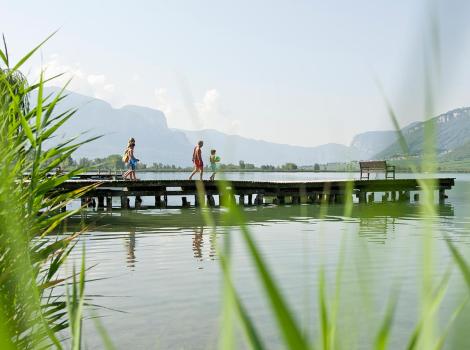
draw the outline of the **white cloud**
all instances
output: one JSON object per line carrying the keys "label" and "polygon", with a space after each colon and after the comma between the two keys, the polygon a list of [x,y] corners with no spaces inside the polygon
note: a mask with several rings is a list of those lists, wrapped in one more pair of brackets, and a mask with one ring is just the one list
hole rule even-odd
{"label": "white cloud", "polygon": [[240,121],[237,119],[232,119],[229,112],[224,108],[221,96],[217,89],[208,89],[203,96],[202,102],[196,103],[196,107],[201,124],[203,129],[215,129],[235,134],[240,126]]}
{"label": "white cloud", "polygon": [[165,88],[157,88],[154,90],[155,102],[153,105],[164,113],[167,119],[169,126],[174,128],[193,129],[215,129],[230,133],[238,133],[240,126],[240,120],[231,118],[229,112],[224,108],[222,96],[217,89],[210,89],[205,92],[200,101],[193,102],[189,105],[182,100],[177,93],[172,94]]}
{"label": "white cloud", "polygon": [[102,85],[104,84],[106,79],[104,75],[98,75],[90,74],[89,76],[88,74],[87,81],[92,85]]}
{"label": "white cloud", "polygon": [[167,117],[168,118],[172,116],[173,109],[169,97],[168,92],[166,88],[158,88],[154,90],[154,93],[156,101],[156,107],[164,113]]}
{"label": "white cloud", "polygon": [[62,86],[71,80],[67,88],[72,91],[104,100],[110,103],[114,106],[119,106],[123,104],[123,98],[116,91],[116,86],[103,74],[85,72],[82,68],[80,63],[69,64],[63,63],[63,59],[57,54],[52,54],[46,62],[41,68],[37,69],[38,74],[41,70],[41,69],[45,71],[45,77],[51,77],[62,73],[63,75],[49,82],[48,85],[55,86]]}

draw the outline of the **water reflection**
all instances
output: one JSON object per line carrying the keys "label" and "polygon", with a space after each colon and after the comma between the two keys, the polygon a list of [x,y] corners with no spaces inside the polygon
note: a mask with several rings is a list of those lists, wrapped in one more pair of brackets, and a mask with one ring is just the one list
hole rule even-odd
{"label": "water reflection", "polygon": [[135,230],[131,230],[128,236],[125,240],[125,244],[127,251],[127,258],[126,260],[128,268],[129,266],[132,270],[135,268],[136,258],[135,251],[136,241],[136,237]]}
{"label": "water reflection", "polygon": [[366,238],[370,242],[385,244],[386,240],[395,231],[396,219],[395,217],[379,216],[377,217],[368,217],[359,219],[359,236]]}
{"label": "water reflection", "polygon": [[[83,230],[100,233],[94,239],[105,240],[124,239],[126,266],[132,270],[136,267],[137,261],[136,254],[136,242],[139,237],[149,234],[168,235],[190,232],[192,257],[200,262],[216,259],[216,236],[209,227],[205,226],[204,218],[200,213],[199,209],[192,208],[184,210],[169,209],[165,210],[120,211],[106,212],[83,212],[64,221],[59,229],[60,233],[69,233]],[[310,224],[319,221],[341,221],[348,222],[358,227],[357,234],[370,242],[384,244],[390,239],[394,239],[394,232],[402,225],[411,220],[421,220],[420,214],[421,206],[416,203],[375,203],[373,204],[354,204],[350,210],[350,215],[345,216],[345,206],[337,204],[330,205],[326,208],[322,208],[318,205],[266,206],[245,208],[244,216],[248,225],[255,226],[268,226],[289,222]],[[437,221],[454,216],[454,207],[450,204],[436,205],[435,210],[438,219],[432,225],[442,225]],[[224,230],[224,226],[235,224],[226,221],[223,216],[224,209],[212,208],[211,213],[218,230]],[[127,232],[124,237],[121,232]]]}
{"label": "water reflection", "polygon": [[[81,230],[107,232],[118,232],[134,230],[138,227],[140,232],[152,232],[170,230],[182,230],[189,229],[194,231],[198,235],[203,233],[205,224],[204,219],[198,209],[192,208],[187,210],[164,209],[151,209],[140,211],[121,211],[117,210],[112,213],[85,212],[80,215],[73,216],[63,223],[60,229],[61,233]],[[345,216],[345,205],[330,205],[323,209],[318,205],[271,206],[251,207],[244,209],[244,216],[248,224],[256,224],[291,221],[296,222],[308,220],[319,220],[329,217],[356,219],[370,226],[366,219],[377,218],[384,225],[389,225],[392,221],[383,222],[384,218],[419,219],[421,207],[417,204],[403,203],[376,203],[372,204],[354,204],[350,211],[350,215]],[[454,217],[454,209],[451,204],[435,205],[435,212],[438,217]],[[212,208],[211,214],[217,227],[234,224],[222,218],[224,209],[218,208]],[[383,231],[380,225],[377,225],[378,231]],[[205,234],[210,234],[209,229]]]}
{"label": "water reflection", "polygon": [[[192,240],[192,248],[194,257],[199,261],[204,261],[204,250],[203,252],[204,245],[204,232],[205,226],[199,226],[194,228],[194,234]],[[211,232],[206,235],[206,240],[208,236],[209,242],[209,250],[207,254],[208,260],[215,260],[216,256],[216,234]],[[208,228],[206,228],[206,231],[212,231]]]}
{"label": "water reflection", "polygon": [[203,256],[202,249],[204,243],[203,238],[203,233],[204,229],[201,225],[201,227],[195,228],[194,234],[192,242],[192,248],[194,253],[194,257],[199,260],[201,261],[203,260]]}

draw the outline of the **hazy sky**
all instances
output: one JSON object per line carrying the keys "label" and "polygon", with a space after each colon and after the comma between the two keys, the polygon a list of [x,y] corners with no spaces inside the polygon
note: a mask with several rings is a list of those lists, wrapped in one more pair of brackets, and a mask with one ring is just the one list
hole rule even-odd
{"label": "hazy sky", "polygon": [[[47,68],[47,75],[65,71],[74,76],[72,90],[104,99],[116,107],[130,103],[158,108],[166,113],[170,127],[193,129],[210,128],[254,138],[284,143],[309,146],[332,142],[348,144],[356,133],[369,130],[392,128],[375,79],[378,78],[403,124],[423,118],[423,62],[435,57],[426,47],[431,15],[426,1],[399,0],[247,1],[177,1],[8,1],[0,0],[0,30],[6,34],[11,55],[16,58],[25,53],[57,28],[61,29],[44,47],[28,70],[30,78],[34,78],[41,65]],[[470,105],[470,54],[467,1],[448,0],[436,2],[440,46],[440,78],[434,100],[436,112],[444,112],[453,108]]]}

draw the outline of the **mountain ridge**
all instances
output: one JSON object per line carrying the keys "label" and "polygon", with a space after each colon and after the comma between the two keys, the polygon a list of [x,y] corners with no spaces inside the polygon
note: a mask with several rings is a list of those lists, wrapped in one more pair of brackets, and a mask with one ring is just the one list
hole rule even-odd
{"label": "mountain ridge", "polygon": [[[232,163],[237,164],[240,160],[257,165],[281,165],[288,162],[292,162],[298,165],[308,165],[374,159],[392,159],[400,155],[397,133],[389,130],[377,131],[366,131],[355,136],[349,145],[330,143],[312,147],[292,145],[249,138],[235,134],[227,134],[214,129],[192,130],[169,128],[165,114],[161,110],[135,105],[126,105],[117,109],[106,101],[66,90],[67,97],[58,105],[58,113],[73,108],[79,108],[76,114],[62,129],[62,133],[56,141],[88,131],[88,136],[105,135],[91,144],[86,144],[77,151],[76,157],[102,158],[112,154],[122,154],[129,137],[133,137],[137,140],[136,155],[147,164],[158,163],[181,166],[191,166],[191,157],[194,144],[200,139],[205,140],[204,157],[208,158],[210,148],[216,148],[224,163]],[[433,119],[441,129],[439,134],[442,142],[440,153],[449,152],[457,147],[462,146],[469,140],[470,130],[470,108],[464,107],[441,114]],[[414,122],[401,129],[411,149],[418,152],[422,143],[420,132],[423,128],[423,122]],[[45,94],[58,92],[58,88],[48,87]],[[463,127],[457,123],[463,117],[467,121]],[[445,129],[445,125],[453,127]]]}

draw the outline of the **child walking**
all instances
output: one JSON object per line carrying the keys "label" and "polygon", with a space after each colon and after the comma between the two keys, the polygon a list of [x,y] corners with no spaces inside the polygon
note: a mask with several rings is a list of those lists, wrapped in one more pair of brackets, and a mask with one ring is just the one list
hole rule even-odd
{"label": "child walking", "polygon": [[216,150],[214,149],[211,150],[210,160],[210,164],[212,172],[213,172],[209,179],[212,181],[214,181],[218,168],[218,164],[216,163],[220,162],[220,157],[216,155]]}
{"label": "child walking", "polygon": [[139,160],[134,156],[135,140],[136,139],[133,138],[129,139],[127,147],[123,158],[124,162],[128,164],[128,170],[123,174],[123,178],[125,179],[129,178],[131,180],[138,180],[136,177],[135,171],[137,164]]}

